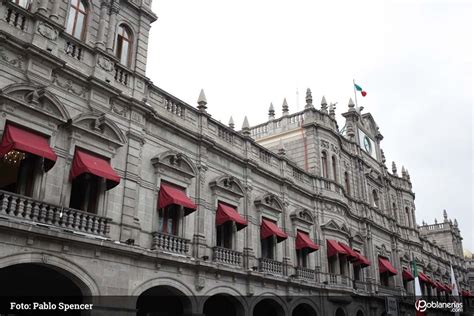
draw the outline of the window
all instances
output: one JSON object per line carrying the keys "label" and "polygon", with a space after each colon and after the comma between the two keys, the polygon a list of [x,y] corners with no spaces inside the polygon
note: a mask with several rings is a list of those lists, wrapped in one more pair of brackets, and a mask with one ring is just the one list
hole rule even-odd
{"label": "window", "polygon": [[384,286],[388,287],[389,285],[389,278],[390,276],[386,273],[381,273],[380,276],[380,281],[382,286]]}
{"label": "window", "polygon": [[407,207],[405,208],[406,216],[406,225],[407,227],[411,227],[410,215],[409,208]]}
{"label": "window", "polygon": [[354,280],[357,281],[361,281],[361,266],[359,265],[353,265],[354,275]]}
{"label": "window", "polygon": [[328,265],[329,273],[336,274],[337,270],[336,271],[337,263],[337,257],[339,256],[333,256],[328,258]]}
{"label": "window", "polygon": [[322,159],[321,157],[322,165],[322,176],[326,178],[328,178],[328,167],[327,156],[326,152],[323,151],[322,154]]}
{"label": "window", "polygon": [[178,235],[178,227],[179,221],[180,215],[179,217],[181,206],[173,204],[166,207],[159,209],[158,214],[158,232],[173,235]]}
{"label": "window", "polygon": [[74,178],[72,182],[72,186],[70,202],[69,207],[76,209],[85,211],[91,213],[96,213],[97,211],[100,183],[102,179],[92,174],[88,173],[84,173]]}
{"label": "window", "polygon": [[36,170],[39,170],[40,166],[40,157],[31,154],[27,154],[14,150],[12,150],[1,159],[0,160],[0,174],[2,175],[0,178],[0,190],[12,192],[31,197],[33,193],[33,189]]}
{"label": "window", "polygon": [[66,28],[66,32],[78,39],[83,40],[87,14],[86,5],[85,7],[84,1],[78,0],[72,0],[69,10]]}
{"label": "window", "polygon": [[262,258],[273,259],[274,259],[274,255],[275,251],[274,252],[275,244],[275,237],[273,236],[271,236],[267,238],[261,240]]}
{"label": "window", "polygon": [[30,0],[14,0],[11,2],[13,2],[22,7],[26,9],[28,9],[30,4]]}
{"label": "window", "polygon": [[307,248],[304,248],[296,250],[297,252],[297,263],[298,267],[304,267],[304,268],[308,267],[308,259],[309,249]]}
{"label": "window", "polygon": [[346,194],[349,195],[350,195],[350,180],[348,172],[345,172],[344,175],[344,179]]}
{"label": "window", "polygon": [[343,256],[339,255],[339,259],[340,275],[346,275],[347,270],[346,268],[348,264],[348,262],[346,256]]}
{"label": "window", "polygon": [[122,24],[118,28],[118,32],[117,34],[115,52],[116,56],[120,61],[121,64],[128,66],[130,65],[130,54],[132,39],[131,33],[128,27]]}
{"label": "window", "polygon": [[379,199],[377,191],[374,189],[372,192],[373,202],[373,206],[377,208],[379,208]]}
{"label": "window", "polygon": [[216,227],[217,233],[217,241],[216,243],[218,247],[224,247],[222,248],[232,249],[233,224],[234,223],[230,221]]}
{"label": "window", "polygon": [[332,165],[333,177],[336,182],[337,182],[337,164],[336,157],[334,156],[332,156]]}

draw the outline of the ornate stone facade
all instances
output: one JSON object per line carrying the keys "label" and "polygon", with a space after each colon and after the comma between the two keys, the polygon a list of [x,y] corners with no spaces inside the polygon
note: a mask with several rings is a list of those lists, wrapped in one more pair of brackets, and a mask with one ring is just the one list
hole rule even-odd
{"label": "ornate stone facade", "polygon": [[[80,40],[65,31],[70,1],[40,1],[22,7],[11,1],[2,1],[0,7],[0,135],[10,123],[45,136],[58,159],[50,171],[36,170],[29,196],[0,190],[0,277],[19,278],[22,271],[55,271],[75,284],[81,295],[119,295],[136,297],[117,309],[132,315],[146,305],[140,295],[147,293],[183,294],[180,314],[211,314],[208,299],[231,302],[234,315],[251,315],[266,307],[281,315],[381,315],[385,309],[385,296],[397,296],[399,314],[413,315],[412,282],[404,283],[402,272],[415,257],[419,268],[435,280],[448,284],[450,264],[455,270],[462,288],[468,287],[459,229],[449,223],[438,233],[456,237],[454,244],[449,244],[447,236],[442,245],[430,226],[416,226],[414,196],[408,172],[404,168],[400,177],[395,166],[388,172],[380,145],[383,138],[373,117],[350,102],[346,113],[346,132],[339,131],[332,105],[328,113],[325,99],[320,110],[314,108],[309,90],[305,111],[290,114],[288,103],[284,101],[282,117],[277,119],[272,105],[268,122],[251,127],[246,124],[240,132],[213,119],[206,111],[206,98],[202,92],[196,109],[152,84],[145,74],[148,32],[156,16],[152,13],[150,0],[121,1],[111,0],[83,2],[87,8],[87,29]],[[70,207],[73,187],[70,171],[77,147],[106,158],[121,179],[120,184],[109,190],[99,186],[94,214]],[[180,186],[196,206],[196,212],[182,213],[172,234],[163,233],[157,208],[160,188],[165,183]],[[231,248],[217,245],[216,211],[219,203],[231,204],[248,223],[244,229],[231,231]],[[328,260],[328,239],[344,243],[368,259],[371,265],[358,270],[345,259]],[[263,257],[260,227],[263,218],[272,220],[289,238],[273,245],[271,258]],[[117,26],[124,22],[131,31],[131,62],[124,66],[114,51]],[[295,246],[298,231],[304,232],[319,246],[318,250],[301,258]],[[383,280],[378,262],[380,257],[389,260],[399,274]],[[109,311],[104,303],[91,313]],[[431,295],[437,295],[437,290],[429,289]]]}

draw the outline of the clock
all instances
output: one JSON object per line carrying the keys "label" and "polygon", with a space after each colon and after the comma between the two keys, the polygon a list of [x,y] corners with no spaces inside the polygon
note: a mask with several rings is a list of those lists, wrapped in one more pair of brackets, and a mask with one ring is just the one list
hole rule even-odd
{"label": "clock", "polygon": [[370,139],[366,136],[364,136],[363,141],[363,145],[366,151],[370,154],[372,154],[372,147]]}

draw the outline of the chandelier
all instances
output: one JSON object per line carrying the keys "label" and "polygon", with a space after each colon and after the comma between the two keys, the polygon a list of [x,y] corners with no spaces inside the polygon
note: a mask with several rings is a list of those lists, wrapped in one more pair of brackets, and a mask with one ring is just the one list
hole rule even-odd
{"label": "chandelier", "polygon": [[17,165],[26,157],[25,153],[20,152],[15,150],[12,150],[6,154],[3,158],[4,162],[11,165]]}

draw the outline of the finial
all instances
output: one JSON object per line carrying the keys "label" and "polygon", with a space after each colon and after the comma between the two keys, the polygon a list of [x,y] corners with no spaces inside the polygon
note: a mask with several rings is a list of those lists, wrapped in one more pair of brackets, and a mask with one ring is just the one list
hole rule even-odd
{"label": "finial", "polygon": [[274,107],[272,103],[270,103],[270,106],[268,112],[269,120],[273,120],[275,117],[275,112]]}
{"label": "finial", "polygon": [[406,178],[406,171],[403,165],[402,168],[401,173],[403,178]]}
{"label": "finial", "polygon": [[454,219],[454,226],[457,227],[458,227],[458,224],[457,219]]}
{"label": "finial", "polygon": [[335,117],[335,112],[336,104],[338,103],[330,103],[329,109],[329,113],[330,117],[334,119]]}
{"label": "finial", "polygon": [[408,181],[410,181],[410,176],[407,168],[406,171],[406,176]]}
{"label": "finial", "polygon": [[198,102],[198,109],[204,113],[207,108],[207,100],[203,89],[201,89],[198,99],[197,104]]}
{"label": "finial", "polygon": [[382,162],[385,163],[386,161],[386,159],[383,149],[381,149],[381,154]]}
{"label": "finial", "polygon": [[289,111],[289,109],[288,104],[286,99],[285,97],[282,105],[282,109],[283,115],[288,115]]}
{"label": "finial", "polygon": [[355,132],[353,128],[353,126],[351,122],[348,122],[347,125],[347,135],[351,138],[355,136]]}
{"label": "finial", "polygon": [[305,109],[308,109],[313,107],[312,101],[313,102],[312,94],[310,88],[307,88],[306,95],[306,104]]}
{"label": "finial", "polygon": [[445,208],[443,211],[443,214],[444,222],[447,222],[448,221],[447,212]]}
{"label": "finial", "polygon": [[229,127],[233,130],[235,127],[234,121],[232,115],[229,120],[229,124],[228,122]]}
{"label": "finial", "polygon": [[245,136],[250,136],[250,127],[247,116],[245,116],[244,119],[242,127],[242,134]]}
{"label": "finial", "polygon": [[434,220],[435,225],[436,224],[438,224],[438,222],[436,218]]}
{"label": "finial", "polygon": [[328,113],[327,110],[327,103],[325,98],[323,95],[321,102],[321,111],[324,113]]}
{"label": "finial", "polygon": [[353,98],[350,98],[348,103],[349,111],[355,111],[354,106],[355,108],[355,105],[352,99]]}

